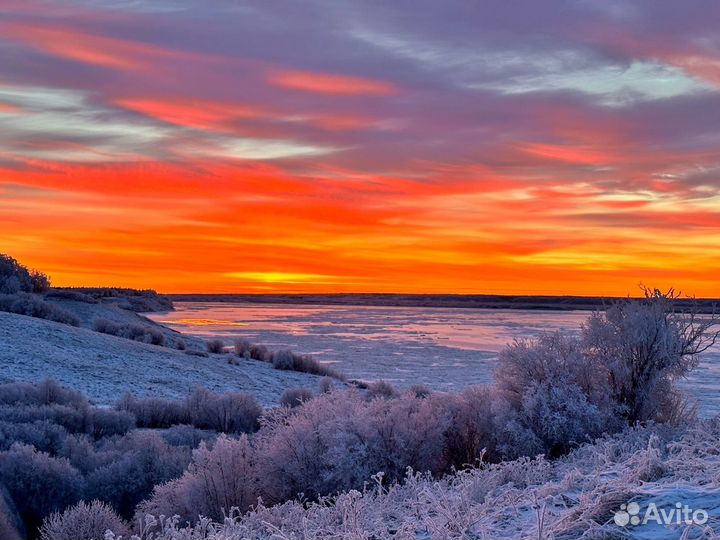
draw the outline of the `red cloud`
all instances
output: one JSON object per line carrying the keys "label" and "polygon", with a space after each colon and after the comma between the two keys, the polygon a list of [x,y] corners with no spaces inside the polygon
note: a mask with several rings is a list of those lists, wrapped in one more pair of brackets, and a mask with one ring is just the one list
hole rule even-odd
{"label": "red cloud", "polygon": [[395,94],[399,91],[396,86],[387,82],[354,77],[303,71],[291,71],[270,71],[268,75],[268,81],[277,86],[290,89],[313,93],[351,96],[355,95],[386,96]]}

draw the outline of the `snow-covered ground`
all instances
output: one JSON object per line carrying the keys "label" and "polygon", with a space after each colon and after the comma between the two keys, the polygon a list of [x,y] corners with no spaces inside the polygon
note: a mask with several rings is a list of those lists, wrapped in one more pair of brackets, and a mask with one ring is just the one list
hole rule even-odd
{"label": "snow-covered ground", "polygon": [[[400,387],[419,383],[439,391],[456,391],[468,385],[492,383],[498,352],[515,338],[535,336],[543,332],[561,331],[576,332],[591,313],[586,311],[514,310],[359,306],[284,305],[177,302],[175,312],[151,314],[152,319],[184,333],[203,337],[223,335],[229,338],[241,337],[276,348],[286,347],[299,352],[313,354],[322,362],[334,362],[337,368],[351,378],[370,380],[384,379]],[[701,364],[680,387],[690,396],[698,400],[700,412],[705,416],[720,414],[720,343],[702,356]]]}
{"label": "snow-covered ground", "polygon": [[[290,387],[304,386],[316,390],[320,378],[302,373],[274,370],[271,365],[262,362],[238,359],[239,365],[229,365],[225,354],[211,355],[207,358],[191,355],[169,348],[156,346],[98,333],[86,328],[79,328],[15,314],[0,313],[0,382],[19,381],[38,382],[48,377],[81,391],[96,404],[111,404],[128,391],[138,394],[170,398],[183,397],[198,384],[214,391],[246,391],[254,393],[262,405],[275,405],[283,391]],[[138,316],[133,313],[102,308],[101,315],[138,320]],[[84,309],[95,310],[99,305],[85,304]]]}

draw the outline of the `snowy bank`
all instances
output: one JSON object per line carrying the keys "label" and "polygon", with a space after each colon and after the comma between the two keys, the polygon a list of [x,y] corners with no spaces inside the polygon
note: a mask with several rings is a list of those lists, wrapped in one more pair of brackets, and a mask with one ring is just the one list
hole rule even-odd
{"label": "snowy bank", "polygon": [[[315,389],[321,377],[296,372],[275,370],[271,364],[236,357],[233,365],[227,362],[227,354],[218,354],[201,357],[170,349],[99,333],[87,328],[79,328],[16,314],[0,313],[0,365],[0,382],[21,381],[36,382],[46,378],[52,378],[70,387],[80,390],[97,404],[112,404],[127,391],[140,395],[170,398],[184,397],[193,388],[200,385],[214,391],[245,391],[254,393],[262,405],[275,405],[286,388],[302,386]],[[143,318],[134,313],[110,306],[85,304],[82,323],[87,324],[100,309],[104,317],[126,318],[136,320]]]}

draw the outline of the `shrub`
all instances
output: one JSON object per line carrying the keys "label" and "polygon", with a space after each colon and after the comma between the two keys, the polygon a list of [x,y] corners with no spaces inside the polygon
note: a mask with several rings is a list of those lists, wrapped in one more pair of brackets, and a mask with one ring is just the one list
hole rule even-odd
{"label": "shrub", "polygon": [[218,354],[223,353],[225,346],[224,342],[220,339],[214,339],[207,341],[206,345],[208,353]]}
{"label": "shrub", "polygon": [[31,535],[39,527],[44,517],[80,500],[82,487],[82,478],[79,472],[71,466],[67,460],[62,458],[54,458],[27,445],[16,443],[8,451],[0,452],[0,484],[5,486],[16,505],[19,514]]}
{"label": "shrub", "polygon": [[275,369],[297,371],[316,375],[327,376],[339,379],[343,378],[340,374],[331,368],[322,364],[315,359],[308,355],[301,355],[293,353],[288,350],[280,350],[272,353],[271,360],[272,364]]}
{"label": "shrub", "polygon": [[319,392],[323,394],[330,393],[336,389],[335,384],[332,378],[325,376],[320,381],[318,386]]}
{"label": "shrub", "polygon": [[293,363],[292,370],[315,375],[328,376],[342,381],[343,377],[339,372],[326,365],[321,363],[309,355],[301,355],[293,354]]}
{"label": "shrub", "polygon": [[41,451],[56,455],[63,447],[68,434],[64,428],[46,420],[40,421],[16,423],[3,420],[0,423],[0,451],[7,450],[16,442],[30,445]]}
{"label": "shrub", "polygon": [[422,400],[428,400],[445,423],[442,436],[447,469],[453,468],[460,469],[465,467],[478,465],[480,461],[498,462],[501,457],[497,451],[498,441],[502,436],[497,431],[503,425],[498,419],[496,408],[499,398],[493,387],[477,386],[466,388],[461,394],[433,394]]}
{"label": "shrub", "polygon": [[424,398],[428,397],[432,394],[432,390],[426,386],[421,384],[415,384],[408,387],[408,392],[416,397],[420,398]]}
{"label": "shrub", "polygon": [[324,494],[350,489],[361,489],[372,474],[382,471],[389,480],[403,477],[408,466],[423,471],[440,472],[444,470],[443,432],[446,416],[428,400],[419,400],[407,395],[393,400],[365,400],[355,390],[321,395],[294,409],[283,408],[265,414],[263,427],[254,438],[265,496],[269,502],[282,501],[302,493],[311,498]]}
{"label": "shrub", "polygon": [[280,404],[291,408],[299,406],[313,398],[313,393],[311,390],[304,388],[288,388],[283,393],[280,399]]}
{"label": "shrub", "polygon": [[203,389],[196,389],[186,401],[192,424],[196,427],[204,429],[210,429],[224,433],[248,433],[257,430],[262,410],[254,395],[247,393],[231,393],[215,394]]}
{"label": "shrub", "polygon": [[127,525],[113,510],[111,506],[96,500],[89,503],[82,501],[60,513],[54,513],[46,518],[40,530],[42,540],[84,540],[105,538],[106,531],[110,530],[117,536],[126,536],[129,532]]}
{"label": "shrub", "polygon": [[133,324],[118,324],[103,318],[94,320],[93,329],[98,332],[123,338],[160,346],[164,346],[166,341],[164,334],[159,330],[153,327]]}
{"label": "shrub", "polygon": [[80,326],[80,319],[73,313],[64,309],[57,305],[43,300],[29,293],[20,292],[13,294],[0,294],[0,311],[8,312],[52,321],[73,326]]}
{"label": "shrub", "polygon": [[186,350],[186,344],[184,340],[180,339],[176,341],[176,347],[177,349],[182,351]]}
{"label": "shrub", "polygon": [[253,346],[248,340],[244,339],[239,339],[234,342],[234,347],[236,355],[243,358],[248,359],[252,358],[251,351]]}
{"label": "shrub", "polygon": [[95,408],[89,410],[87,418],[86,432],[96,439],[100,439],[117,435],[124,435],[136,426],[136,419],[134,415],[126,411],[121,411]]}
{"label": "shrub", "polygon": [[284,370],[293,370],[293,353],[288,350],[281,350],[275,351],[272,355],[272,364],[275,369]]}
{"label": "shrub", "polygon": [[86,428],[87,410],[79,410],[68,406],[55,404],[48,405],[32,405],[14,406],[4,405],[0,407],[0,416],[7,421],[15,423],[29,423],[46,421],[61,426],[71,433],[84,433]]}
{"label": "shrub", "polygon": [[138,427],[157,428],[168,428],[175,425],[188,424],[201,429],[209,429],[226,433],[243,433],[255,431],[259,427],[258,422],[262,409],[253,395],[246,393],[230,393],[216,394],[202,388],[197,388],[183,401],[167,400],[159,398],[137,398],[127,393],[116,405],[116,409],[129,412],[135,415]]}
{"label": "shrub", "polygon": [[46,379],[41,382],[36,384],[23,382],[0,384],[0,404],[19,405],[48,405],[52,404],[65,405],[75,408],[84,408],[88,406],[88,403],[84,396],[78,391],[66,388],[55,381],[50,379]]}
{"label": "shrub", "polygon": [[170,515],[179,515],[182,521],[195,522],[200,514],[219,520],[234,507],[243,511],[256,504],[261,493],[256,465],[255,454],[246,435],[237,440],[230,439],[222,435],[210,449],[204,441],[193,453],[192,462],[186,472],[178,479],[156,487],[150,499],[141,504],[138,512],[139,516],[148,513]]}
{"label": "shrub", "polygon": [[190,425],[177,425],[164,430],[161,434],[164,440],[171,446],[185,447],[194,448],[198,447],[201,442],[206,441],[212,442],[217,436],[216,432],[198,429]]}
{"label": "shrub", "polygon": [[372,398],[380,398],[389,399],[397,397],[398,393],[394,387],[388,382],[383,380],[379,380],[369,384],[367,389],[368,395]]}
{"label": "shrub", "polygon": [[264,346],[262,345],[252,344],[249,351],[252,359],[265,362],[272,362],[272,353]]}
{"label": "shrub", "polygon": [[188,424],[190,421],[190,415],[184,402],[152,397],[146,398],[138,398],[128,393],[123,396],[115,406],[116,410],[129,412],[136,418],[137,426],[145,428],[166,428],[180,424]]}

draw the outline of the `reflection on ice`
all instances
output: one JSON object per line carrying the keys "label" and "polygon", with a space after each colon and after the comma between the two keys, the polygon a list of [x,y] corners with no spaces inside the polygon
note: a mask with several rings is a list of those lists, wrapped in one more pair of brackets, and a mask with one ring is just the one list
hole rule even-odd
{"label": "reflection on ice", "polygon": [[[490,382],[497,352],[514,339],[534,336],[544,332],[577,331],[590,313],[581,311],[541,311],[355,306],[329,306],[205,303],[177,303],[175,312],[153,316],[159,321],[180,331],[200,336],[242,337],[276,348],[291,348],[296,351],[316,355],[320,360],[332,362],[349,377],[370,380],[383,378],[399,386],[421,383],[438,390],[456,390],[468,385]],[[720,397],[716,397],[720,376],[717,362],[720,358],[720,346],[708,352],[695,374],[682,385],[699,399],[702,412],[720,412]]]}

